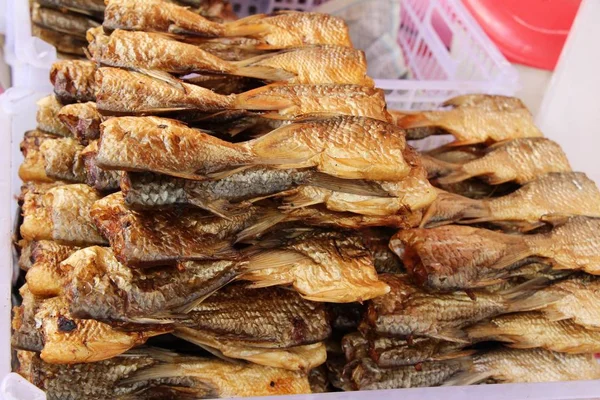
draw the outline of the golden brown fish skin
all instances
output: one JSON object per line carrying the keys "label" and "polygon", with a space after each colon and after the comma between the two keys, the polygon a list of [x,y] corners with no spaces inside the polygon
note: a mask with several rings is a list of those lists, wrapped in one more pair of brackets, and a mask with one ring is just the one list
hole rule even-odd
{"label": "golden brown fish skin", "polygon": [[36,115],[37,129],[59,136],[72,136],[71,132],[67,128],[58,117],[59,112],[63,106],[54,95],[50,95],[41,99],[37,102],[38,110]]}
{"label": "golden brown fish skin", "polygon": [[514,97],[498,95],[480,94],[468,94],[456,96],[447,100],[442,104],[443,106],[464,107],[477,107],[484,110],[513,110],[526,108],[525,104],[518,98]]}
{"label": "golden brown fish skin", "polygon": [[521,184],[529,182],[545,174],[553,172],[570,172],[571,168],[567,158],[560,146],[556,143],[546,138],[523,138],[498,143],[488,148],[484,156],[476,160],[470,161],[456,167],[455,171],[438,179],[438,183],[445,184],[457,182],[473,177],[482,177],[490,184],[495,185],[511,181]]}
{"label": "golden brown fish skin", "polygon": [[19,289],[19,293],[22,299],[21,305],[12,308],[11,333],[11,346],[18,349],[27,349],[38,352],[43,350],[44,344],[44,340],[43,335],[35,319],[35,315],[41,300],[34,296],[28,288],[27,283]]}
{"label": "golden brown fish skin", "polygon": [[167,38],[161,34],[146,32],[133,32],[117,29],[108,36],[100,30],[92,30],[88,32],[89,50],[94,61],[107,66],[127,68],[139,68],[164,71],[176,74],[185,74],[193,72],[208,72],[228,74],[237,72],[235,65],[221,59],[207,52],[196,46]]}
{"label": "golden brown fish skin", "polygon": [[[579,216],[567,218],[565,222],[548,233],[524,236],[529,248],[529,254],[536,255],[548,259],[555,269],[574,270],[580,270],[595,275],[600,274],[600,256],[595,250],[598,246],[600,223],[600,219]],[[527,252],[521,252],[517,257],[527,256]]]}
{"label": "golden brown fish skin", "polygon": [[[410,282],[408,275],[398,275],[384,274],[379,277],[390,286],[391,290],[388,294],[371,300],[364,320],[372,331],[380,335],[405,337],[416,336],[424,336],[458,342],[465,340],[464,334],[458,329],[481,320],[507,312],[512,312],[525,308],[525,302],[519,303],[520,298],[533,293],[525,289],[515,288],[514,292],[506,292],[499,294],[477,293],[475,301],[467,294],[463,292],[457,292],[441,294],[427,292]],[[531,301],[532,297],[526,302],[528,307],[538,308],[546,305],[545,299],[556,299],[542,295],[537,303]]]}
{"label": "golden brown fish skin", "polygon": [[44,160],[46,175],[51,178],[71,182],[86,182],[86,173],[82,156],[82,152],[85,148],[78,141],[72,138],[56,138],[58,139],[44,141],[40,146],[40,151]]}
{"label": "golden brown fish skin", "polygon": [[66,34],[85,39],[87,30],[100,25],[99,23],[92,19],[86,17],[80,14],[70,13],[64,12],[50,8],[42,7],[37,3],[33,3],[31,14],[31,19],[33,23],[42,27],[61,33]]}
{"label": "golden brown fish skin", "polygon": [[290,84],[274,83],[239,94],[235,96],[234,107],[239,109],[256,110],[275,110],[281,115],[293,117],[320,112],[329,112],[339,114],[367,117],[389,122],[390,118],[387,112],[384,94],[381,89],[351,84],[346,85],[334,84]]}
{"label": "golden brown fish skin", "polygon": [[393,368],[381,368],[368,358],[361,360],[352,372],[352,380],[355,386],[359,390],[369,390],[392,389],[421,387],[440,386],[447,380],[457,373],[463,371],[468,368],[469,362],[462,360],[453,360],[429,362],[421,363],[419,369],[412,365]]}
{"label": "golden brown fish skin", "polygon": [[402,132],[390,124],[369,118],[346,116],[338,116],[329,118],[316,118],[283,126],[255,140],[237,144],[223,141],[175,121],[153,117],[125,117],[109,119],[101,125],[102,135],[97,161],[100,168],[139,171],[143,170],[194,179],[202,178],[209,174],[242,165],[274,165],[278,168],[300,168],[313,167],[327,174],[346,179],[358,179],[399,181],[409,174],[411,167],[404,158],[406,143]]}
{"label": "golden brown fish skin", "polygon": [[463,223],[471,223],[503,221],[523,223],[525,228],[540,226],[544,217],[555,215],[569,216],[580,215],[594,217],[600,217],[600,192],[593,181],[583,173],[573,172],[550,173],[526,184],[516,191],[508,195],[490,199],[474,200],[448,193],[441,193],[437,199],[429,208],[420,225],[428,227],[456,222]]}
{"label": "golden brown fish skin", "polygon": [[50,80],[54,87],[54,92],[60,102],[65,104],[77,102],[84,102],[95,101],[95,92],[96,88],[95,77],[96,66],[92,61],[70,60],[62,60],[53,63],[50,73]]}
{"label": "golden brown fish skin", "polygon": [[185,31],[199,36],[214,37],[222,36],[225,32],[225,26],[211,21],[181,6],[161,0],[111,0],[107,2],[104,17],[103,26],[110,31],[117,29],[140,31],[171,32]]}
{"label": "golden brown fish skin", "polygon": [[170,328],[162,328],[158,330],[149,330],[142,332],[125,332],[119,331],[106,324],[94,320],[86,319],[82,320],[74,318],[69,314],[66,299],[62,297],[55,297],[42,301],[35,315],[36,322],[41,320],[41,327],[44,343],[40,356],[44,361],[55,364],[68,364],[93,362],[111,358],[145,342],[150,337],[170,332]]}
{"label": "golden brown fish skin", "polygon": [[[393,112],[396,124],[400,127],[408,130],[407,136],[411,138],[410,130],[417,129],[419,139],[426,135],[444,131],[455,136],[456,140],[452,145],[465,145],[490,141],[497,142],[502,140],[542,136],[541,132],[534,124],[532,115],[519,100],[497,96],[484,98],[482,94],[478,100],[460,99],[455,100],[451,99],[444,105],[455,107],[449,110],[439,110],[419,112]],[[429,130],[423,133],[423,129]]]}
{"label": "golden brown fish skin", "polygon": [[[529,349],[525,350],[505,348],[498,349],[475,356],[472,371],[474,376],[479,378],[467,382],[472,383],[482,380],[491,379],[497,382],[512,383],[523,383],[546,382],[577,380],[594,380],[600,378],[600,366],[592,354],[569,354],[554,352],[542,349]],[[459,381],[455,384],[464,384]]]}
{"label": "golden brown fish skin", "polygon": [[78,139],[81,144],[86,145],[91,141],[99,139],[100,135],[100,125],[102,121],[102,115],[97,111],[96,103],[92,102],[76,103],[67,105],[62,107],[57,114],[58,118],[66,128],[70,131],[70,135]]}
{"label": "golden brown fish skin", "polygon": [[54,187],[42,194],[29,193],[25,195],[24,203],[22,208],[24,217],[20,230],[22,237],[27,240],[55,240],[61,243],[77,245],[86,244],[105,244],[106,241],[95,228],[90,215],[91,205],[101,197],[94,190],[83,184],[73,184]]}
{"label": "golden brown fish skin", "polygon": [[195,260],[234,259],[239,256],[231,247],[230,239],[232,235],[248,226],[260,216],[264,211],[252,206],[238,214],[229,215],[230,220],[196,210],[174,211],[167,211],[159,213],[146,213],[133,211],[126,207],[122,193],[118,192],[99,200],[92,206],[90,214],[99,230],[107,237],[119,261],[131,267],[171,264],[183,260]]}
{"label": "golden brown fish skin", "polygon": [[493,340],[508,343],[508,347],[521,348],[542,348],[563,353],[597,353],[600,348],[600,330],[589,330],[577,324],[571,320],[551,321],[540,312],[508,314],[496,317],[488,321],[477,324],[467,328],[466,333],[472,341]]}
{"label": "golden brown fish skin", "polygon": [[176,0],[179,4],[186,6],[192,6],[191,10],[216,22],[225,22],[237,20],[237,16],[235,13],[231,4],[226,0]]}
{"label": "golden brown fish skin", "polygon": [[93,140],[82,150],[80,155],[84,165],[85,171],[86,182],[88,185],[101,192],[113,192],[119,190],[120,181],[123,173],[120,171],[105,170],[98,167],[96,162],[96,158],[98,150],[98,140]]}
{"label": "golden brown fish skin", "polygon": [[181,83],[181,87],[177,87],[151,77],[145,74],[114,68],[99,68],[96,74],[97,89],[95,94],[98,108],[101,113],[113,112],[126,113],[157,112],[162,109],[169,111],[192,108],[204,111],[218,111],[226,108],[230,102],[230,98],[215,93],[199,86]]}
{"label": "golden brown fish skin", "polygon": [[[59,53],[65,53],[70,59],[74,56],[84,57],[85,53],[84,50],[88,43],[83,39],[79,37],[57,32],[53,30],[43,28],[37,25],[33,24],[31,28],[32,35],[37,37],[54,46]],[[60,99],[62,100],[69,100],[68,96]]]}
{"label": "golden brown fish skin", "polygon": [[23,163],[19,166],[19,170],[18,174],[20,179],[25,182],[53,182],[53,179],[46,175],[45,164],[42,154],[40,151],[40,147],[43,142],[56,139],[57,136],[37,130],[25,132],[23,140],[20,144],[20,150],[24,157]]}
{"label": "golden brown fish skin", "polygon": [[170,267],[158,267],[146,270],[132,269],[118,262],[111,249],[94,246],[77,252],[63,262],[61,269],[68,271],[69,276],[65,281],[65,291],[70,304],[70,310],[73,315],[82,318],[91,318],[108,323],[161,323],[160,319],[166,319],[172,314],[209,295],[234,279],[243,271],[243,264],[233,261],[186,261]]}
{"label": "golden brown fish skin", "polygon": [[329,232],[312,232],[300,240],[294,239],[285,244],[281,251],[275,250],[271,256],[277,255],[279,265],[275,267],[269,267],[266,262],[264,268],[244,274],[240,279],[252,281],[252,287],[265,287],[279,285],[291,285],[306,299],[319,302],[332,302],[336,303],[361,302],[388,293],[389,287],[378,279],[371,254],[364,246],[360,238],[350,235],[341,235]]}
{"label": "golden brown fish skin", "polygon": [[107,120],[101,126],[102,137],[99,143],[99,149],[96,161],[99,167],[107,169],[117,169],[135,171],[147,171],[163,173],[175,176],[194,178],[204,173],[215,172],[233,165],[248,164],[252,159],[252,153],[239,145],[226,142],[209,135],[199,130],[192,129],[177,121],[154,117],[120,117]]}
{"label": "golden brown fish skin", "polygon": [[47,297],[58,296],[63,290],[63,272],[60,267],[60,263],[81,248],[74,246],[62,245],[56,242],[47,240],[38,241],[31,242],[29,260],[31,265],[26,274],[26,279],[29,290],[34,296],[43,297]]}
{"label": "golden brown fish skin", "polygon": [[55,8],[60,9],[66,9],[78,12],[85,14],[89,14],[94,16],[102,18],[104,12],[105,6],[103,0],[40,0],[37,2],[43,6]]}
{"label": "golden brown fish skin", "polygon": [[549,319],[553,321],[558,321],[567,319],[571,319],[577,324],[589,329],[600,330],[600,315],[596,306],[600,300],[600,280],[596,277],[585,274],[577,274],[557,282],[543,289],[545,292],[554,293],[563,297],[558,301],[549,305],[540,310]]}
{"label": "golden brown fish skin", "polygon": [[398,232],[390,241],[390,247],[401,259],[408,273],[425,287],[446,290],[468,289],[495,283],[509,275],[511,269],[515,269],[521,266],[518,262],[526,259],[529,248],[522,237],[466,226],[451,225],[427,229],[412,229]]}
{"label": "golden brown fish skin", "polygon": [[287,80],[288,83],[301,84],[351,84],[374,88],[374,81],[367,74],[365,56],[363,52],[349,47],[325,45],[309,46],[289,50],[266,57],[260,56],[240,62],[246,67],[253,66],[269,67],[289,72],[296,76]]}
{"label": "golden brown fish skin", "polygon": [[265,31],[253,36],[266,44],[265,48],[275,48],[298,47],[325,44],[352,47],[347,26],[343,19],[330,15],[318,13],[306,12],[283,11],[270,15],[255,15],[235,21],[229,25],[242,26],[253,25],[266,28]]}

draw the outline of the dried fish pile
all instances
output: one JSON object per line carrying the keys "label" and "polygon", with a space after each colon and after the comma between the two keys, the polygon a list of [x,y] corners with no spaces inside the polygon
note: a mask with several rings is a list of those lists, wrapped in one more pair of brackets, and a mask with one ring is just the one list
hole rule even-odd
{"label": "dried fish pile", "polygon": [[[58,53],[59,58],[66,59],[85,57],[85,50],[88,44],[86,40],[86,33],[88,29],[101,26],[104,18],[105,0],[35,0],[31,4],[31,11],[32,34],[54,46]],[[226,0],[169,0],[170,2],[187,7],[191,11],[216,22],[232,21],[237,19],[230,3]]]}
{"label": "dried fish pile", "polygon": [[559,145],[541,136],[528,111],[519,100],[497,96],[468,95],[449,100],[444,110],[417,112],[392,112],[395,124],[406,130],[407,137],[418,140],[433,134],[452,134],[456,141],[421,155],[431,183],[439,189],[437,199],[427,208],[419,227],[399,231],[390,239],[390,248],[401,259],[406,274],[383,274],[378,277],[392,288],[389,293],[366,302],[365,310],[355,312],[353,323],[343,327],[346,331],[336,357],[328,357],[333,384],[343,389],[383,389],[422,386],[471,384],[482,382],[536,382],[600,378],[600,368],[593,355],[599,351],[598,306],[600,223],[600,192],[594,183],[581,172],[572,172],[568,161]]}
{"label": "dried fish pile", "polygon": [[[230,22],[215,21],[167,0],[108,0],[101,25],[86,30],[89,60],[61,60],[50,71],[55,94],[40,101],[36,130],[26,133],[21,146],[25,159],[18,173],[25,183],[21,194],[20,261],[27,282],[19,290],[23,302],[13,310],[13,345],[18,354],[18,372],[46,391],[49,399],[122,399],[227,397],[476,383],[483,381],[527,382],[599,377],[600,371],[590,354],[596,347],[594,302],[594,244],[600,198],[597,187],[581,173],[574,173],[557,145],[542,137],[517,99],[473,95],[450,100],[450,110],[418,113],[388,113],[383,93],[366,74],[365,55],[352,47],[344,21],[327,15],[291,12],[254,16]],[[456,136],[458,144],[421,155],[407,144],[406,139],[448,132]],[[489,346],[494,342],[508,343],[514,348]]]}

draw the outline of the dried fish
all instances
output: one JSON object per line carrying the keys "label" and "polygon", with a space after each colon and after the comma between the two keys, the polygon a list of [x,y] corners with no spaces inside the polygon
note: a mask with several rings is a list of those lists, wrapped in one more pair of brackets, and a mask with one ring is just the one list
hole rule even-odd
{"label": "dried fish", "polygon": [[273,84],[257,88],[241,94],[225,96],[206,88],[178,81],[168,82],[172,77],[163,78],[114,68],[99,68],[97,75],[97,107],[103,113],[123,114],[166,113],[178,112],[183,117],[189,119],[190,112],[216,113],[225,110],[251,110],[268,112],[260,115],[250,112],[243,114],[244,119],[260,118],[264,120],[274,119],[275,123],[314,113],[362,116],[384,121],[388,120],[383,93],[378,89],[354,85],[336,85],[330,84],[308,85],[294,85]]}
{"label": "dried fish", "polygon": [[36,115],[37,129],[59,136],[72,136],[71,132],[65,127],[58,117],[58,113],[63,106],[53,94],[42,99],[37,102],[38,110]]}
{"label": "dried fish", "polygon": [[99,234],[94,225],[90,216],[90,210],[93,203],[101,197],[94,190],[83,184],[75,184],[55,187],[50,189],[43,194],[27,193],[22,207],[24,219],[19,231],[25,240],[55,240],[65,244],[102,244],[106,243],[105,239]]}
{"label": "dried fish", "polygon": [[96,103],[92,102],[76,103],[64,106],[58,111],[57,116],[62,123],[71,133],[69,136],[73,136],[78,139],[80,143],[87,145],[89,141],[99,139],[100,135],[100,125],[102,121],[102,115],[97,111]]}
{"label": "dried fish", "polygon": [[39,150],[44,160],[46,175],[51,178],[72,182],[86,182],[86,174],[82,157],[82,152],[84,148],[77,140],[70,138],[58,138],[53,140],[47,140],[42,143]]}
{"label": "dried fish", "polygon": [[[306,373],[250,364],[240,364],[217,360],[186,356],[154,348],[148,348],[131,351],[122,356],[86,365],[55,365],[43,362],[35,353],[19,352],[20,366],[18,372],[47,392],[48,400],[79,399],[92,396],[97,399],[144,399],[155,398],[208,397],[235,397],[310,393],[310,387]],[[73,385],[74,376],[79,384]]]}
{"label": "dried fish", "polygon": [[53,63],[50,73],[50,80],[54,87],[54,92],[60,102],[65,104],[77,102],[82,102],[95,101],[95,92],[96,88],[95,77],[96,66],[92,61],[70,60],[62,60]]}
{"label": "dried fish", "polygon": [[540,312],[527,312],[499,316],[487,321],[468,327],[466,333],[470,340],[476,341],[489,340],[494,340],[508,343],[508,347],[521,348],[538,348],[565,353],[597,353],[600,348],[600,331],[587,329],[570,320],[551,321]]}
{"label": "dried fish", "polygon": [[101,168],[158,172],[190,179],[201,179],[210,174],[230,169],[234,166],[275,165],[279,168],[296,168],[315,167],[320,171],[340,178],[399,181],[409,174],[411,168],[402,156],[406,146],[403,134],[391,125],[381,121],[360,117],[339,116],[330,118],[314,118],[281,127],[255,140],[237,144],[228,143],[174,121],[153,117],[125,117],[109,119],[101,125],[102,137],[97,158],[98,164]]}
{"label": "dried fish", "polygon": [[86,182],[88,185],[101,192],[113,192],[118,190],[122,176],[122,171],[105,170],[98,167],[96,163],[96,158],[98,150],[98,140],[93,140],[81,151],[80,155],[84,165],[85,170]]}
{"label": "dried fish", "polygon": [[600,192],[593,181],[588,178],[585,174],[576,172],[567,173],[551,173],[543,176],[525,185],[516,191],[505,196],[487,199],[475,200],[448,193],[441,193],[429,208],[423,218],[421,226],[431,227],[456,222],[469,224],[473,223],[503,221],[514,223],[523,230],[527,230],[541,226],[545,217],[550,217],[554,215],[567,216],[573,216],[578,215],[596,217],[600,217]]}
{"label": "dried fish", "polygon": [[598,274],[597,236],[600,219],[584,217],[573,217],[555,222],[559,225],[549,232],[522,236],[512,235],[482,229],[453,225],[429,229],[415,229],[398,232],[392,239],[390,243],[391,248],[402,260],[408,272],[422,284],[428,287],[440,289],[466,289],[498,283],[511,276],[512,271],[539,258],[545,263],[551,264],[555,269],[570,270],[581,270],[593,274]]}
{"label": "dried fish", "polygon": [[446,184],[458,182],[474,177],[481,177],[491,184],[495,185],[511,181],[523,184],[531,181],[547,173],[554,172],[570,172],[571,168],[565,154],[558,144],[548,139],[542,138],[524,138],[498,143],[487,148],[484,156],[478,159],[461,164],[452,166],[448,165],[453,171],[449,174],[438,179],[439,184]]}
{"label": "dried fish", "polygon": [[67,54],[69,57],[78,56],[82,57],[85,55],[84,50],[88,43],[82,38],[46,29],[34,24],[31,28],[32,35],[39,38],[55,47],[58,52]]}
{"label": "dried fish", "polygon": [[100,24],[94,20],[86,17],[80,14],[64,12],[50,8],[43,7],[37,3],[33,3],[31,11],[31,19],[33,23],[47,29],[80,38],[85,39],[87,30],[94,27],[100,26]]}
{"label": "dried fish", "polygon": [[407,275],[390,275],[380,275],[380,278],[390,286],[391,290],[388,294],[371,300],[365,318],[370,330],[380,335],[405,337],[416,336],[423,336],[455,342],[469,342],[460,329],[477,321],[504,313],[541,308],[561,298],[544,292],[535,293],[529,282],[498,294],[477,293],[474,300],[467,294],[463,292],[443,293],[429,293],[411,283]]}
{"label": "dried fish", "polygon": [[548,382],[576,380],[594,380],[600,378],[600,366],[592,354],[568,354],[555,352],[542,349],[532,349],[526,350],[516,349],[501,348],[474,356],[473,364],[469,371],[458,375],[447,381],[445,385],[462,385],[471,384],[487,380],[491,380],[496,382],[515,383]]}
{"label": "dried fish", "polygon": [[19,166],[19,170],[18,174],[20,179],[25,182],[53,182],[53,179],[46,175],[44,159],[40,151],[40,147],[43,142],[56,139],[58,137],[38,130],[26,132],[23,140],[20,144],[20,149],[24,157],[23,163]]}
{"label": "dried fish", "polygon": [[49,297],[61,295],[63,288],[63,272],[60,267],[60,263],[66,259],[80,248],[76,246],[61,245],[56,242],[47,240],[35,241],[29,244],[29,260],[30,265],[27,269],[26,279],[29,290],[34,296],[41,297]]}
{"label": "dried fish", "polygon": [[448,100],[443,106],[452,107],[448,110],[413,112],[406,112],[390,111],[397,125],[406,130],[408,139],[419,139],[432,134],[447,133],[454,135],[456,139],[451,145],[457,146],[492,141],[497,142],[503,140],[530,137],[539,137],[543,135],[535,125],[531,114],[519,99],[501,96],[473,95],[475,96],[462,96]]}
{"label": "dried fish", "polygon": [[104,12],[105,6],[103,0],[38,0],[38,3],[42,5],[42,6],[51,7],[59,9],[65,9],[102,18]]}

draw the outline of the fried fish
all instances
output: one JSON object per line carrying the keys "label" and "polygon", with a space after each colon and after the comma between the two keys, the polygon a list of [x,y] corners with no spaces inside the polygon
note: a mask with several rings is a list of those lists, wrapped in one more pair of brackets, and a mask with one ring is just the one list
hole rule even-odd
{"label": "fried fish", "polygon": [[34,296],[41,297],[48,297],[57,296],[62,293],[64,281],[60,267],[60,263],[66,259],[80,248],[76,246],[62,245],[56,242],[48,240],[41,240],[30,243],[28,262],[31,264],[27,270],[26,279],[29,290]]}
{"label": "fried fish", "polygon": [[542,136],[541,132],[535,125],[531,114],[519,99],[501,96],[467,95],[451,99],[441,105],[452,108],[448,110],[440,110],[417,112],[406,112],[390,111],[398,127],[406,129],[408,138],[420,139],[431,134],[448,133],[453,135],[457,139],[451,145],[465,145],[490,141],[496,142],[511,139]]}
{"label": "fried fish", "polygon": [[63,124],[58,117],[58,113],[63,106],[54,95],[50,95],[41,99],[37,102],[38,110],[36,115],[37,129],[59,136],[72,136],[71,132]]}
{"label": "fried fish", "polygon": [[118,191],[122,175],[122,171],[107,170],[97,167],[96,158],[98,150],[98,140],[93,140],[81,151],[80,155],[84,165],[85,171],[86,182],[88,185],[101,192],[113,192]]}
{"label": "fried fish", "polygon": [[512,181],[522,184],[529,182],[547,173],[554,172],[570,172],[571,168],[566,156],[558,144],[548,139],[542,138],[524,138],[501,142],[488,147],[483,157],[458,165],[451,166],[452,172],[437,179],[440,184],[446,184],[458,182],[474,177],[481,177],[491,184],[496,185],[507,182]]}
{"label": "fried fish", "polygon": [[554,215],[567,216],[580,215],[594,217],[600,217],[600,192],[593,181],[588,178],[584,173],[572,172],[550,173],[526,184],[516,191],[505,196],[479,200],[469,199],[458,195],[447,193],[441,193],[425,213],[421,226],[429,227],[456,222],[467,224],[485,222],[506,221],[517,225],[526,230],[538,227],[543,224],[543,218]]}
{"label": "fried fish", "polygon": [[53,63],[50,73],[50,80],[54,87],[54,92],[60,102],[65,104],[77,102],[84,102],[95,101],[95,92],[96,88],[95,77],[96,66],[92,61],[72,60],[62,60]]}
{"label": "fried fish", "polygon": [[90,209],[92,204],[101,197],[91,188],[83,184],[74,184],[54,187],[42,194],[30,193],[26,194],[22,208],[24,219],[20,229],[21,236],[27,240],[55,240],[61,243],[78,245],[85,244],[105,244],[105,240],[95,228],[90,215]]}
{"label": "fried fish", "polygon": [[97,158],[98,165],[103,168],[136,171],[151,171],[191,179],[205,179],[208,175],[228,170],[235,166],[270,165],[280,168],[299,168],[314,167],[321,172],[341,178],[398,181],[407,176],[411,169],[402,155],[407,146],[402,132],[385,122],[361,117],[338,116],[330,118],[313,118],[283,126],[257,139],[237,144],[225,142],[198,130],[191,129],[176,121],[152,117],[130,117],[112,118],[101,124],[102,137]]}
{"label": "fried fish", "polygon": [[445,294],[427,292],[412,283],[407,275],[387,275],[380,275],[381,280],[388,284],[392,290],[387,294],[371,300],[364,320],[368,326],[368,330],[380,335],[405,337],[424,336],[448,341],[468,343],[468,339],[460,329],[475,322],[500,314],[522,310],[530,310],[543,307],[561,297],[541,292],[537,295],[526,283],[501,293],[477,293],[474,300],[467,294],[463,292],[443,293]]}
{"label": "fried fish", "polygon": [[599,258],[595,250],[600,219],[585,217],[571,217],[548,233],[525,235],[513,235],[476,228],[452,225],[428,229],[415,229],[398,232],[391,240],[390,247],[402,260],[408,272],[424,286],[439,289],[465,289],[497,283],[511,276],[512,272],[525,264],[540,260],[560,270],[580,270],[593,274],[598,274]]}
{"label": "fried fish", "polygon": [[[31,30],[32,35],[39,38],[55,47],[58,52],[65,54],[68,58],[72,58],[73,56],[80,57],[84,57],[85,53],[84,50],[87,44],[86,40],[79,37],[57,32],[49,29],[46,29],[37,25],[33,24]],[[65,100],[67,98],[61,98],[61,100]]]}

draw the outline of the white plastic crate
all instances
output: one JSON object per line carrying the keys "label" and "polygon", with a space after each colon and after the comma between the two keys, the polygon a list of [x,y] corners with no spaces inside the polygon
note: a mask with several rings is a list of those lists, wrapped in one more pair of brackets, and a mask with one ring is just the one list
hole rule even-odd
{"label": "white plastic crate", "polygon": [[[390,109],[419,109],[430,108],[455,95],[477,92],[513,95],[518,88],[518,76],[516,71],[505,59],[458,0],[399,0],[400,24],[397,39],[413,79],[406,80],[376,79],[377,86],[385,90]],[[56,59],[56,51],[52,46],[31,35],[28,0],[6,0],[5,18],[6,32],[6,59],[13,68],[13,86],[26,88],[39,92],[49,91],[48,73],[51,65]],[[232,0],[234,9],[241,16],[256,13],[268,13],[283,9],[310,10],[326,2],[321,0]]]}

